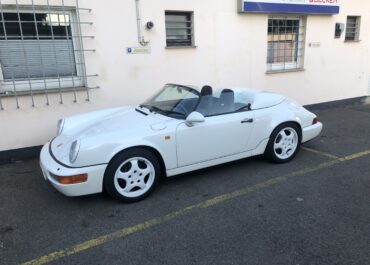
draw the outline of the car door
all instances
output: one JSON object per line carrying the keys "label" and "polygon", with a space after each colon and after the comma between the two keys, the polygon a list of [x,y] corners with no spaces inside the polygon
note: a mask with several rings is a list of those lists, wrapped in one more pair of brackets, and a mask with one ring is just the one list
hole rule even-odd
{"label": "car door", "polygon": [[252,111],[245,111],[243,112],[239,112],[207,117],[205,118],[205,122],[194,124],[194,126],[190,127],[184,122],[179,124],[176,132],[177,148],[178,166],[181,167],[199,163],[244,152],[248,151],[248,141],[252,132],[254,115]]}

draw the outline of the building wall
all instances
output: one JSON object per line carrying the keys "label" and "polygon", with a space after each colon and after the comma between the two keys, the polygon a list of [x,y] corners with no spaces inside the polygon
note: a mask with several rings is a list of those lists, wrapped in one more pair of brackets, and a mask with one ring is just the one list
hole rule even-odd
{"label": "building wall", "polygon": [[[99,74],[98,78],[89,79],[89,87],[99,86],[100,88],[90,90],[90,101],[86,103],[86,92],[77,92],[78,99],[77,103],[73,103],[73,93],[63,93],[63,104],[59,104],[59,94],[49,94],[51,106],[46,106],[45,95],[35,95],[35,107],[31,107],[31,98],[27,96],[19,97],[20,109],[16,108],[14,97],[1,98],[5,109],[0,112],[0,151],[25,147],[40,145],[54,136],[58,119],[65,116],[97,109],[140,103],[165,83],[177,83],[201,86],[207,84],[218,87],[239,86],[275,91],[285,94],[303,104],[310,104],[369,95],[370,55],[370,2],[366,0],[342,1],[340,14],[332,16],[308,15],[307,20],[306,45],[304,71],[284,73],[266,74],[267,40],[267,28],[268,14],[237,14],[237,0],[159,0],[155,1],[145,0],[140,1],[143,22],[152,20],[156,26],[150,31],[143,30],[146,39],[150,40],[151,54],[126,55],[126,47],[138,46],[134,0],[116,1],[80,0],[80,6],[93,9],[91,13],[81,12],[81,21],[93,21],[93,26],[82,26],[84,35],[94,35],[95,39],[84,39],[85,49],[96,49],[96,53],[87,53],[85,57],[88,74]],[[176,49],[166,49],[164,10],[194,11],[195,35],[196,48]],[[346,23],[346,15],[362,15],[360,42],[344,42],[344,32],[341,39],[334,39],[335,22]],[[311,42],[320,43],[320,47],[308,47]],[[39,4],[46,3],[40,0]]]}

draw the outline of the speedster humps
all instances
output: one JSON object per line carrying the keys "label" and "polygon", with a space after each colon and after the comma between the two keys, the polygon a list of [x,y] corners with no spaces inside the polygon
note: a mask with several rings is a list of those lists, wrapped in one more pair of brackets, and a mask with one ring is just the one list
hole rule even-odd
{"label": "speedster humps", "polygon": [[172,84],[167,84],[157,93],[141,105],[108,109],[63,118],[58,123],[57,136],[42,147],[40,162],[44,177],[48,181],[59,191],[68,196],[77,196],[97,193],[105,191],[116,199],[127,202],[137,201],[147,196],[153,191],[161,176],[168,177],[252,156],[264,154],[267,159],[276,163],[283,163],[292,160],[299,150],[301,144],[318,136],[322,129],[322,124],[315,115],[294,101],[276,93],[239,88],[229,89],[213,89],[209,86],[205,86],[200,90],[194,87]]}

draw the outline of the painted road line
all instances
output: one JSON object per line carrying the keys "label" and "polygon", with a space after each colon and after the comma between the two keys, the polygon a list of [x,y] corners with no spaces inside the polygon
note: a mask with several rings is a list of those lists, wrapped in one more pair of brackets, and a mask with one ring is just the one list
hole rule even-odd
{"label": "painted road line", "polygon": [[334,159],[339,159],[339,157],[332,154],[331,154],[317,150],[316,149],[312,149],[307,147],[302,147],[303,150],[314,153],[319,154],[323,156],[324,156]]}
{"label": "painted road line", "polygon": [[264,182],[229,193],[224,194],[196,204],[181,209],[160,217],[152,219],[142,223],[129,227],[124,228],[115,232],[92,239],[68,248],[57,251],[24,263],[22,265],[40,265],[55,261],[61,258],[70,256],[117,239],[123,238],[127,236],[150,228],[170,221],[178,217],[183,216],[197,209],[204,209],[251,193],[256,191],[282,183],[290,178],[300,176],[333,166],[345,162],[353,160],[370,155],[370,150],[368,150],[341,158],[336,159],[328,162],[322,163],[316,166],[307,168],[284,175],[276,177]]}

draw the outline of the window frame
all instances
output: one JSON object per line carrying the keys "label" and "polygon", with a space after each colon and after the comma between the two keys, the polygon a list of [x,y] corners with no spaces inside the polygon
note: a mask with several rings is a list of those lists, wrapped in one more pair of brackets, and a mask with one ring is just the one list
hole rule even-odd
{"label": "window frame", "polygon": [[[267,25],[267,54],[266,58],[267,68],[266,73],[276,73],[283,72],[300,71],[304,70],[304,61],[306,42],[306,38],[307,16],[303,15],[286,15],[280,14],[282,15],[272,15],[268,16]],[[295,62],[289,62],[269,63],[268,58],[269,60],[269,54],[270,50],[269,45],[270,44],[269,37],[269,20],[299,20],[298,30],[299,28],[298,35],[298,39],[295,44],[296,48],[297,58]],[[285,49],[284,52],[285,55]]]}
{"label": "window frame", "polygon": [[[346,25],[345,38],[345,42],[356,42],[360,41],[361,23],[361,16],[352,16],[352,15],[346,17]],[[348,27],[349,21],[347,21],[351,18],[354,18],[355,20],[355,27]],[[352,34],[354,34],[353,39],[352,38],[348,38],[347,34],[348,35],[349,34],[348,30],[350,29],[354,29],[354,32],[349,33]]]}
{"label": "window frame", "polygon": [[[194,11],[189,11],[169,10],[165,10],[165,24],[166,44],[166,48],[172,49],[181,48],[195,48],[195,30],[194,15]],[[172,45],[168,42],[172,40],[167,37],[171,34],[168,34],[167,21],[168,23],[167,16],[168,15],[175,15],[181,16],[179,15],[184,15],[188,16],[190,20],[186,20],[185,22],[177,22],[180,23],[190,23],[190,34],[185,36],[190,36],[190,44],[174,45]],[[189,29],[186,27],[182,29]]]}
{"label": "window frame", "polygon": [[[82,88],[86,86],[84,76],[85,76],[84,69],[84,62],[82,54],[82,47],[80,38],[74,36],[79,36],[79,32],[81,31],[80,26],[77,22],[77,10],[74,8],[65,8],[64,10],[61,8],[39,8],[41,7],[33,8],[24,8],[17,10],[11,8],[3,7],[0,11],[2,13],[22,13],[33,14],[33,13],[70,15],[71,38],[72,42],[74,58],[75,59],[76,75],[72,75],[67,77],[63,76],[52,78],[48,77],[32,78],[25,78],[22,80],[4,80],[3,69],[0,62],[0,93],[13,93],[15,89],[17,93],[20,92],[25,93],[33,91],[38,91],[68,89]],[[5,39],[1,41],[8,43],[13,40]],[[3,23],[7,23],[5,19],[4,22],[0,22],[0,26],[3,27]],[[35,39],[35,41],[39,41],[39,39]],[[24,42],[24,39],[20,40]]]}

